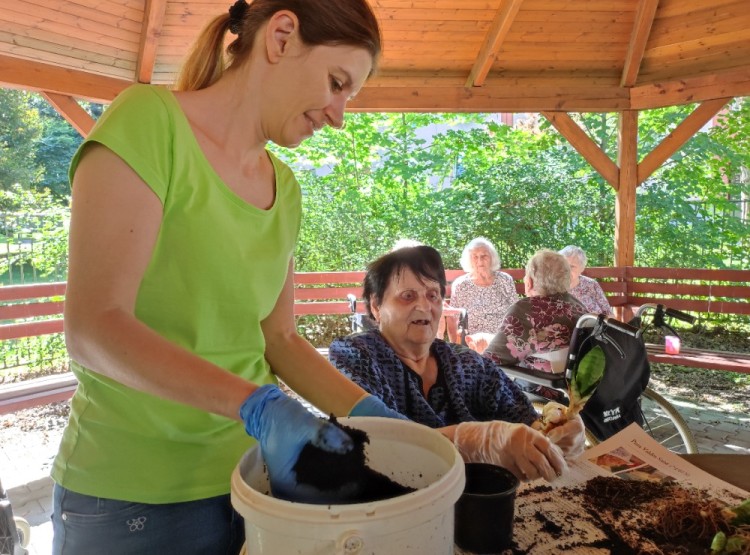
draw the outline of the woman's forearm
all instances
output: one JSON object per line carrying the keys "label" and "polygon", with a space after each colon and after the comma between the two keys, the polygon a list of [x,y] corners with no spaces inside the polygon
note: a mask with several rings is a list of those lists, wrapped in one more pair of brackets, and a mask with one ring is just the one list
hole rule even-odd
{"label": "woman's forearm", "polygon": [[75,314],[75,307],[68,305],[66,309],[66,340],[71,358],[88,369],[137,390],[238,420],[238,410],[242,402],[257,386],[207,361],[168,341],[123,310],[114,309],[84,316]]}
{"label": "woman's forearm", "polygon": [[343,375],[307,341],[295,333],[274,339],[267,337],[266,357],[274,372],[285,384],[324,413],[332,413],[337,416],[346,416],[360,399],[369,393]]}

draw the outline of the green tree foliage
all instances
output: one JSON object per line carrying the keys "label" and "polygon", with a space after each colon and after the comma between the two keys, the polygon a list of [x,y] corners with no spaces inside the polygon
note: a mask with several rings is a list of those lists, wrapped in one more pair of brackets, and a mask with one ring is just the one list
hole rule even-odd
{"label": "green tree foliage", "polygon": [[439,185],[453,166],[453,162],[432,148],[430,132],[452,127],[473,120],[479,120],[479,116],[460,117],[453,115],[405,114],[357,114],[348,117],[346,128],[342,131],[327,129],[295,150],[280,150],[279,154],[292,165],[303,188],[305,208],[302,233],[297,255],[298,268],[306,270],[340,269],[362,269],[366,263],[391,248],[397,239],[406,238],[434,242],[422,223],[431,216],[430,202],[435,184]]}
{"label": "green tree foliage", "polygon": [[[460,252],[469,239],[483,234],[498,246],[505,267],[521,267],[538,247],[556,248],[577,243],[587,251],[591,266],[612,264],[615,192],[543,118],[532,117],[514,128],[497,123],[493,117],[480,114],[348,114],[345,130],[324,130],[295,150],[275,149],[295,170],[304,191],[304,214],[296,265],[300,271],[361,269],[403,237],[431,244],[442,252],[448,267],[458,267]],[[746,98],[734,103],[721,126],[698,134],[640,187],[637,196],[636,264],[659,266],[748,267],[748,222],[737,213],[737,202],[749,187],[737,178],[741,168],[750,167],[750,109]],[[80,138],[41,98],[14,91],[2,91],[0,107],[3,111],[3,156],[0,175],[18,175],[20,189],[1,183],[11,193],[0,199],[1,210],[49,213],[50,205],[68,205],[67,167]],[[693,110],[692,105],[642,113],[639,122],[640,157],[649,152]],[[614,159],[617,149],[617,114],[576,114],[572,116],[605,152]],[[64,265],[64,248],[50,248],[45,251],[56,260],[35,262],[43,272],[57,273]],[[32,234],[50,236],[49,244],[64,245],[37,224]],[[96,117],[101,113],[101,106],[84,106]],[[28,188],[41,191],[39,195],[23,199]],[[56,225],[64,234],[63,215],[58,215]]]}
{"label": "green tree foliage", "polygon": [[[439,225],[453,234],[454,246],[447,245],[443,248],[460,250],[470,238],[481,235],[493,241],[501,252],[504,266],[521,268],[535,251],[544,247],[558,249],[569,243],[576,243],[591,251],[593,261],[603,239],[610,242],[613,218],[612,195],[602,193],[603,187],[598,180],[588,180],[580,171],[576,159],[566,156],[566,146],[553,135],[539,133],[533,130],[489,123],[485,126],[471,130],[454,146],[461,157],[461,170],[452,187],[441,192],[445,221]],[[606,263],[611,254],[610,249],[600,263]]]}
{"label": "green tree foliage", "polygon": [[35,160],[35,143],[42,133],[42,127],[38,113],[31,105],[31,93],[10,89],[0,89],[0,189],[7,190],[17,183],[27,186],[35,182],[43,171]]}
{"label": "green tree foliage", "polygon": [[587,180],[580,161],[566,152],[567,144],[553,135],[499,125],[484,115],[440,114],[356,114],[349,117],[345,131],[327,130],[297,149],[280,153],[296,170],[305,194],[305,215],[297,260],[299,270],[358,269],[390,248],[398,238],[411,238],[433,245],[442,252],[448,267],[457,267],[463,245],[478,234],[490,238],[501,251],[505,266],[521,266],[536,249],[543,247],[559,248],[572,241],[601,255],[601,264],[610,263],[613,214],[613,196],[600,179]]}
{"label": "green tree foliage", "polygon": [[[369,261],[388,250],[398,238],[413,238],[430,244],[442,251],[448,267],[458,267],[460,251],[468,240],[482,234],[499,246],[505,267],[520,267],[537,248],[578,244],[587,251],[591,265],[613,264],[615,190],[545,121],[530,120],[516,128],[500,125],[487,116],[454,114],[350,114],[345,131],[327,130],[297,149],[280,153],[297,171],[305,196],[305,217],[298,254],[298,267],[305,270],[360,269]],[[748,188],[736,179],[740,168],[749,166],[747,142],[750,131],[748,104],[745,98],[734,104],[720,126],[696,135],[639,188],[637,199],[636,264],[657,266],[748,267],[748,222],[739,217],[737,202]],[[640,158],[652,150],[694,109],[694,105],[642,112],[639,122]],[[597,145],[614,160],[617,154],[617,114],[574,114],[574,118]]]}
{"label": "green tree foliage", "polygon": [[47,102],[41,97],[37,96],[32,99],[33,104],[37,109],[43,129],[42,133],[35,145],[36,159],[43,169],[43,173],[37,181],[30,185],[39,190],[48,190],[60,204],[68,204],[70,195],[70,187],[67,173],[70,160],[83,139],[79,133]]}
{"label": "green tree foliage", "polygon": [[20,184],[14,184],[8,190],[0,192],[0,275],[6,275],[7,281],[12,282],[16,273],[28,273],[31,278],[27,281],[50,281],[65,280],[67,275],[68,209],[60,205],[47,189],[40,191],[33,189],[24,189]]}
{"label": "green tree foliage", "polygon": [[[750,154],[748,142],[750,135],[750,104],[746,98],[737,100],[720,119],[720,124],[695,135],[639,188],[636,233],[636,260],[639,265],[650,266],[703,267],[710,268],[746,268],[750,266],[750,221],[740,213],[741,201],[748,198],[749,185],[740,180],[742,169],[750,167]],[[642,117],[640,147],[642,152],[649,151],[679,123],[694,106],[645,112]]]}
{"label": "green tree foliage", "polygon": [[[741,168],[749,168],[750,106],[745,97],[735,101],[719,120],[719,124],[694,136],[638,188],[636,218],[636,265],[720,268],[728,267],[745,268],[749,266],[750,222],[741,212],[742,201],[748,199],[748,183],[739,179]],[[593,206],[598,217],[577,228],[573,241],[588,251],[591,264],[611,264],[612,243],[605,240],[614,236],[614,192],[571,147],[558,141],[555,150],[567,154],[565,162],[558,167],[565,167],[591,186],[591,196],[581,204],[577,202],[570,208],[586,215]],[[695,104],[641,112],[639,119],[639,161],[650,152],[692,112]],[[614,160],[616,156],[618,119],[616,114],[578,114],[573,117],[596,144]],[[543,122],[540,129],[549,132],[550,124]],[[597,204],[606,208],[602,211],[595,208]]]}

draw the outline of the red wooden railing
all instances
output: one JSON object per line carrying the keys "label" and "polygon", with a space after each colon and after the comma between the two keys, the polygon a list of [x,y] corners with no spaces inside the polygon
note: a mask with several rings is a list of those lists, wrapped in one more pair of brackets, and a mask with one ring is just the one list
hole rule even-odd
{"label": "red wooden railing", "polygon": [[[587,269],[585,273],[598,280],[620,320],[629,320],[635,308],[646,303],[662,303],[678,310],[708,314],[750,315],[750,270],[722,270],[622,267],[598,267]],[[10,340],[63,332],[62,313],[66,283],[54,283],[0,287],[0,340]],[[364,271],[348,272],[299,272],[295,274],[295,315],[348,314],[350,310],[347,295],[353,294],[360,298]],[[0,413],[68,397],[75,388],[75,380],[69,375],[30,385],[12,384],[0,387]],[[676,357],[664,354],[657,346],[652,346],[648,356],[655,362],[666,362],[750,373],[750,357],[744,354],[701,351]],[[523,293],[523,269],[503,269],[516,279],[518,293]],[[463,274],[462,270],[447,270],[449,282]]]}
{"label": "red wooden railing", "polygon": [[[627,317],[630,310],[645,303],[663,303],[682,311],[716,314],[750,315],[750,270],[718,270],[628,267],[598,267],[587,269],[585,273],[598,280],[613,307]],[[0,340],[6,340],[61,332],[63,328],[62,314],[65,282],[0,287]],[[295,274],[295,302],[294,311],[296,315],[325,314],[346,314],[350,311],[346,295],[353,294],[360,298],[364,271],[343,272],[299,272]],[[516,281],[517,290],[523,294],[523,269],[505,269]],[[463,270],[447,270],[448,282],[463,274]]]}

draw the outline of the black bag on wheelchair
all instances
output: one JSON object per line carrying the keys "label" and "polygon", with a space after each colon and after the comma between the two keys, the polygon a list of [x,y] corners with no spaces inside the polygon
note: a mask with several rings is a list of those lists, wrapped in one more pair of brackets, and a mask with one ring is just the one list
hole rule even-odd
{"label": "black bag on wheelchair", "polygon": [[643,338],[640,334],[634,336],[605,324],[604,326],[584,327],[576,327],[570,344],[575,346],[575,361],[569,361],[568,374],[585,360],[587,356],[594,357],[597,363],[602,363],[601,355],[603,351],[604,370],[602,379],[592,396],[588,400],[580,414],[587,429],[601,442],[634,422],[642,426],[644,422],[639,399],[647,386],[650,378],[650,367]]}

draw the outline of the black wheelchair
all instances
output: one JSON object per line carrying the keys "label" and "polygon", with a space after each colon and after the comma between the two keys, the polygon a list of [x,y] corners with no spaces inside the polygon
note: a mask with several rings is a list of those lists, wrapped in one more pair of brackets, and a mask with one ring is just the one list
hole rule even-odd
{"label": "black wheelchair", "polygon": [[29,524],[25,519],[13,516],[13,511],[5,489],[0,481],[0,555],[27,555],[29,550],[25,549],[29,542],[31,529]]}
{"label": "black wheelchair", "polygon": [[[651,370],[642,333],[651,326],[664,326],[664,316],[674,317],[687,315],[645,304],[631,323],[625,323],[597,314],[586,314],[579,319],[574,329],[562,372],[552,373],[515,366],[502,365],[503,369],[510,377],[546,387],[561,393],[562,404],[569,404],[569,385],[581,367],[593,364],[601,366],[601,380],[580,413],[586,429],[587,443],[595,444],[606,439],[635,422],[663,446],[677,453],[696,453],[697,449],[693,435],[684,419],[672,404],[648,386]],[[538,410],[551,399],[532,394],[530,398]],[[669,332],[676,333],[670,325]]]}

